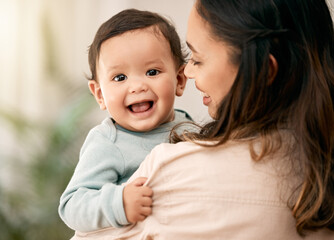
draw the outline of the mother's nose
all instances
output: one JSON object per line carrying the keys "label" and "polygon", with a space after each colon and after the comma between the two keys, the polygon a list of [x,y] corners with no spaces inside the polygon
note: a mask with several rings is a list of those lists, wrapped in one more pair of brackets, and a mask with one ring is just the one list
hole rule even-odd
{"label": "mother's nose", "polygon": [[185,76],[189,79],[194,79],[193,69],[193,65],[192,64],[188,62],[185,67],[184,72]]}

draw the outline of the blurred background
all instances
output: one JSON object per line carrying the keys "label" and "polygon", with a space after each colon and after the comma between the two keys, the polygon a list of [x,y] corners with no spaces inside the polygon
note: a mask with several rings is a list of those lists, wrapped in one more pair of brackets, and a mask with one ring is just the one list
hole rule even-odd
{"label": "blurred background", "polygon": [[[59,219],[57,211],[59,199],[71,176],[78,159],[79,150],[89,130],[105,118],[108,113],[100,111],[93,97],[89,94],[85,74],[89,74],[87,50],[99,26],[113,15],[126,8],[135,8],[157,12],[172,19],[182,40],[185,42],[187,18],[194,0],[56,0],[0,0],[0,172],[0,240],[69,239],[74,233]],[[188,111],[198,123],[202,123],[210,119],[199,95],[194,86],[194,82],[189,80],[183,97],[176,99],[176,107]],[[329,0],[330,5],[334,6],[334,0]]]}

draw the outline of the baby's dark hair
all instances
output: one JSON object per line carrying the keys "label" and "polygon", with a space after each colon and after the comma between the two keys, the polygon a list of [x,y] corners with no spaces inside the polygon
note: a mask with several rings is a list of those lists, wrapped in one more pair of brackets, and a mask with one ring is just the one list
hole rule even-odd
{"label": "baby's dark hair", "polygon": [[153,26],[155,27],[154,30],[157,34],[161,34],[165,37],[169,44],[175,63],[176,67],[179,67],[185,63],[185,56],[182,50],[181,42],[175,28],[171,22],[164,17],[156,13],[134,9],[127,9],[120,12],[112,17],[100,26],[91,45],[90,45],[88,53],[88,57],[91,74],[91,76],[86,77],[90,80],[94,80],[97,81],[96,63],[100,53],[100,49],[103,42],[111,38],[122,34],[126,32],[141,29],[147,28]]}

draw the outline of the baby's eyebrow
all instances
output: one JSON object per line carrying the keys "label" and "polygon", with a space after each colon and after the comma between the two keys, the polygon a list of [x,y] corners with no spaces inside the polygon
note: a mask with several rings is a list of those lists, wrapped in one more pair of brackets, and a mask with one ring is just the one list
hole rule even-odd
{"label": "baby's eyebrow", "polygon": [[118,64],[117,65],[113,65],[108,67],[108,70],[113,71],[111,70],[116,70],[122,66]]}
{"label": "baby's eyebrow", "polygon": [[164,64],[164,63],[161,59],[157,58],[158,59],[155,59],[145,62],[145,65],[156,64]]}
{"label": "baby's eyebrow", "polygon": [[108,66],[106,70],[107,74],[110,75],[114,74],[115,72],[120,70],[121,68],[122,70],[122,66],[117,64],[117,65]]}

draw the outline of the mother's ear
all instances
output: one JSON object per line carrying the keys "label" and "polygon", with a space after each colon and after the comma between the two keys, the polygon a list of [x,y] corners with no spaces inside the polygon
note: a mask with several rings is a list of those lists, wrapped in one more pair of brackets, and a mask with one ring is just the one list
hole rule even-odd
{"label": "mother's ear", "polygon": [[96,100],[99,105],[101,110],[105,110],[106,108],[105,102],[104,99],[100,85],[97,81],[93,80],[89,80],[88,85],[89,88],[91,93],[93,94]]}
{"label": "mother's ear", "polygon": [[271,53],[269,56],[269,62],[268,79],[268,85],[271,85],[276,77],[278,70],[278,64],[276,59]]}
{"label": "mother's ear", "polygon": [[186,85],[187,79],[187,78],[184,73],[184,69],[186,65],[184,63],[179,69],[177,73],[177,79],[176,92],[176,96],[182,96]]}

